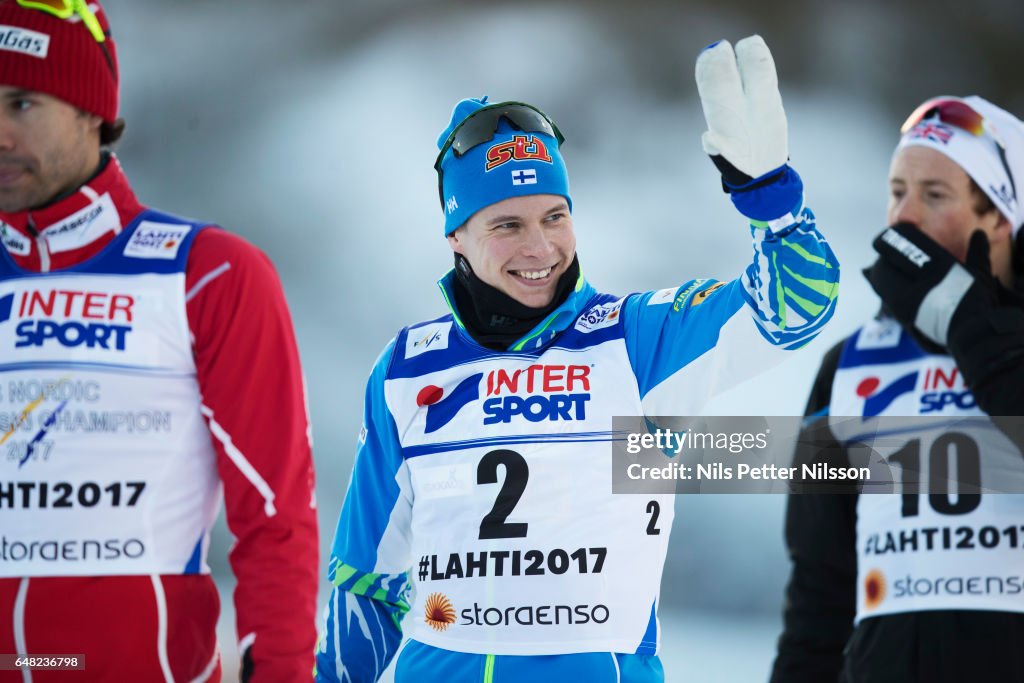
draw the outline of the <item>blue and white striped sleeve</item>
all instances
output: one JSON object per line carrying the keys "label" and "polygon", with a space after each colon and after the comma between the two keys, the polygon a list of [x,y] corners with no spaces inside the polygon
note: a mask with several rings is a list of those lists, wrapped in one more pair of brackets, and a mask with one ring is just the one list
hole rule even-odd
{"label": "blue and white striped sleeve", "polygon": [[748,303],[755,312],[755,320],[768,341],[788,349],[800,348],[813,339],[833,315],[838,296],[839,263],[824,237],[817,231],[814,213],[802,206],[795,215],[789,215],[771,224],[752,222],[754,258],[741,279]]}
{"label": "blue and white striped sleeve", "polygon": [[367,385],[364,407],[364,418],[353,472],[338,524],[328,568],[328,578],[332,586],[316,651],[316,680],[331,683],[376,682],[397,651],[401,640],[401,619],[410,608],[407,601],[411,507],[409,474],[400,451],[396,427],[385,402],[384,381],[393,350],[393,341],[377,360]]}

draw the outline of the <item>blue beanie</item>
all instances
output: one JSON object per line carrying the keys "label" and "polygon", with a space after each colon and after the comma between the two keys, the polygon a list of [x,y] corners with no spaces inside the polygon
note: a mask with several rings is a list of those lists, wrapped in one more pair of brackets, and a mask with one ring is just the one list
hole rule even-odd
{"label": "blue beanie", "polygon": [[[519,131],[504,118],[500,120],[492,141],[475,146],[457,158],[451,148],[446,151],[440,165],[443,183],[442,192],[444,203],[446,236],[464,224],[473,214],[490,205],[512,197],[545,194],[562,195],[572,209],[567,171],[555,138],[543,133]],[[455,106],[449,125],[440,135],[437,144],[440,150],[452,131],[471,114],[490,104],[484,99],[463,99]]]}

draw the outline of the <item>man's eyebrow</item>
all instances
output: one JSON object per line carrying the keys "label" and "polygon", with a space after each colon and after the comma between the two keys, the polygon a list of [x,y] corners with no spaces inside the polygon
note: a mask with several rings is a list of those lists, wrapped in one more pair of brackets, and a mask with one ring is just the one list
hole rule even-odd
{"label": "man's eyebrow", "polygon": [[939,186],[952,189],[952,185],[945,180],[939,179],[926,179],[919,182],[919,184],[926,187]]}
{"label": "man's eyebrow", "polygon": [[947,181],[942,179],[926,179],[918,181],[915,183],[910,183],[902,178],[897,177],[889,180],[889,185],[893,186],[897,185],[902,186],[906,186],[911,184],[915,184],[920,186],[929,187],[940,186],[946,188],[952,189],[953,186]]}
{"label": "man's eyebrow", "polygon": [[[509,214],[495,217],[487,221],[487,225],[493,225],[510,222],[520,222],[523,220],[522,216]],[[545,211],[543,215],[547,216],[554,213],[568,211],[568,203],[563,200]]]}
{"label": "man's eyebrow", "polygon": [[517,222],[522,220],[521,216],[515,215],[507,215],[495,217],[486,222],[488,225],[492,225],[509,222]]}
{"label": "man's eyebrow", "polygon": [[36,92],[30,90],[22,89],[8,90],[3,96],[4,99],[22,99],[26,97],[32,96]]}

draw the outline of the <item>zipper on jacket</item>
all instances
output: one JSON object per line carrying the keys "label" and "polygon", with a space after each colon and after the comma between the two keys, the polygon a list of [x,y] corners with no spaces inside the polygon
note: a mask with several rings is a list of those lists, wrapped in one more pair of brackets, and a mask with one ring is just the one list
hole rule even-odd
{"label": "zipper on jacket", "polygon": [[47,239],[37,229],[31,216],[29,214],[26,226],[30,233],[34,237],[39,252],[40,266],[40,272],[45,273],[49,272],[51,263]]}

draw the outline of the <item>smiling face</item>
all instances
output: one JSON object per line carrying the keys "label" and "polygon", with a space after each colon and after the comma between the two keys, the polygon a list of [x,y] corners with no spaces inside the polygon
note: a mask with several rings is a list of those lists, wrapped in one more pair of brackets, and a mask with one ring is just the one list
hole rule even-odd
{"label": "smiling face", "polygon": [[576,242],[568,204],[563,196],[545,194],[509,198],[486,207],[475,214],[463,225],[447,237],[452,249],[466,258],[476,275],[484,282],[530,308],[540,308],[550,304],[554,297],[558,281],[569,267],[574,257]]}
{"label": "smiling face", "polygon": [[0,211],[14,212],[46,205],[57,196],[82,184],[95,170],[99,163],[99,130],[102,120],[97,116],[85,113],[57,98],[40,93],[0,85]]}
{"label": "smiling face", "polygon": [[1012,248],[1012,231],[1009,221],[995,208],[979,213],[978,209],[979,197],[972,191],[970,177],[959,165],[940,152],[923,146],[909,146],[901,149],[894,157],[890,168],[887,218],[890,225],[903,222],[913,224],[963,263],[971,234],[978,229],[984,231],[989,240],[992,272],[1007,286],[1012,282],[1011,254]]}

